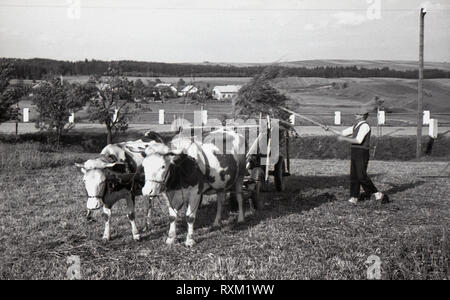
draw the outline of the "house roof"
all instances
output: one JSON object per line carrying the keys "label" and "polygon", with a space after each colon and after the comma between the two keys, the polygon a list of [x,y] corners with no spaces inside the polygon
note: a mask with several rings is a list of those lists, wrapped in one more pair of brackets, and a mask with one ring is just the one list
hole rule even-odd
{"label": "house roof", "polygon": [[223,86],[215,86],[213,90],[217,91],[215,92],[228,93],[237,93],[240,89],[243,86],[239,85],[227,85]]}
{"label": "house roof", "polygon": [[195,92],[199,89],[198,88],[192,85],[190,85],[186,86],[185,88],[183,88],[181,92]]}

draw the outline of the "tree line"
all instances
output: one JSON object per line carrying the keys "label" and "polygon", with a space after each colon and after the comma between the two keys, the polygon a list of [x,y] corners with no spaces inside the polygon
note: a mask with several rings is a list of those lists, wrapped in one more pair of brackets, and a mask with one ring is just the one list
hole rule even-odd
{"label": "tree line", "polygon": [[[68,76],[75,76],[82,75],[86,76],[97,75],[104,75],[112,65],[117,70],[121,76],[152,77],[187,77],[191,76],[200,77],[252,77],[262,72],[266,66],[262,65],[254,66],[243,66],[204,64],[188,64],[130,61],[131,60],[111,61],[92,60],[76,61],[63,61],[48,59],[32,58],[34,59],[23,59],[1,58],[0,62],[9,62],[14,64],[15,68],[15,74],[17,79],[24,79],[39,80],[50,74],[54,74]],[[280,72],[281,77],[295,76],[296,77],[323,77],[327,78],[356,77],[362,78],[369,77],[382,77],[414,79],[418,78],[418,70],[395,70],[387,67],[379,68],[368,68],[353,66],[323,66],[311,68],[301,67],[289,67],[277,66]],[[425,69],[424,74],[424,78],[450,78],[450,71],[435,69]]]}

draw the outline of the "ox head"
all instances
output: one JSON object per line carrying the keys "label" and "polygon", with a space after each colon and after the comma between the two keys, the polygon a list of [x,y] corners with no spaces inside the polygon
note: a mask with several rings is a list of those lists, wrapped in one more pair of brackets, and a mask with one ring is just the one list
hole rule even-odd
{"label": "ox head", "polygon": [[77,163],[75,164],[80,170],[83,174],[83,179],[88,198],[87,203],[87,208],[89,211],[98,209],[102,207],[103,203],[103,198],[105,193],[106,183],[109,177],[109,171],[118,168],[124,168],[124,163],[118,162],[109,162],[101,158],[91,159],[82,164]]}
{"label": "ox head", "polygon": [[169,147],[163,144],[156,143],[147,148],[145,152],[146,155],[142,163],[145,175],[145,184],[142,190],[142,194],[145,196],[157,196],[164,192],[167,187],[168,181],[170,174],[171,166],[177,165],[178,161],[187,155],[181,153],[181,151],[170,151]]}

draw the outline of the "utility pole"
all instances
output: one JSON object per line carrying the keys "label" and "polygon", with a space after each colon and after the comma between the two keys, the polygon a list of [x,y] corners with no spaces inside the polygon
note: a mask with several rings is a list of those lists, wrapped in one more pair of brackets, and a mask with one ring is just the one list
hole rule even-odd
{"label": "utility pole", "polygon": [[422,154],[422,147],[421,143],[422,131],[423,109],[423,80],[424,58],[424,20],[426,12],[426,8],[421,8],[420,13],[420,31],[419,54],[419,70],[418,91],[418,95],[417,118],[417,135],[416,154],[416,158],[420,158]]}

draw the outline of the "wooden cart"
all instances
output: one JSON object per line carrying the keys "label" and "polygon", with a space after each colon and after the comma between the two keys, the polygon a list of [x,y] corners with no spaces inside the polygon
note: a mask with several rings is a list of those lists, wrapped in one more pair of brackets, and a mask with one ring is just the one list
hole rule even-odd
{"label": "wooden cart", "polygon": [[[285,142],[283,147],[279,149],[278,154],[279,154],[276,160],[270,160],[269,157],[275,147],[280,146],[272,144],[271,134],[271,130],[278,130],[278,128],[272,128],[272,122],[270,118],[267,118],[266,122],[267,122],[266,130],[261,131],[258,136],[249,149],[247,153],[247,170],[248,176],[245,177],[244,186],[251,194],[253,205],[257,209],[263,209],[265,200],[263,193],[269,189],[269,177],[273,176],[275,188],[279,193],[285,190],[285,177],[290,175],[289,144],[289,132],[285,130]],[[258,146],[260,139],[267,139],[267,154],[263,154],[258,151],[254,153]]]}

